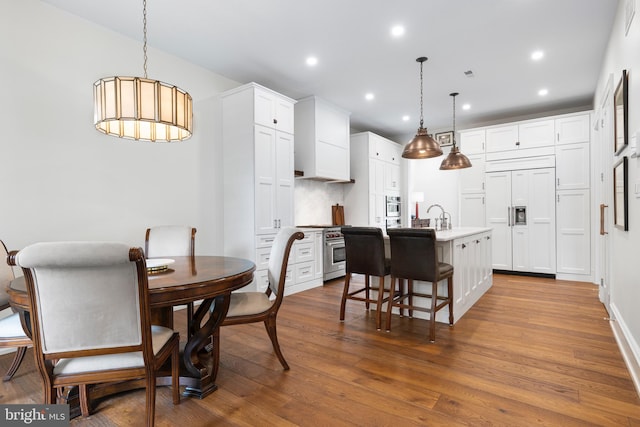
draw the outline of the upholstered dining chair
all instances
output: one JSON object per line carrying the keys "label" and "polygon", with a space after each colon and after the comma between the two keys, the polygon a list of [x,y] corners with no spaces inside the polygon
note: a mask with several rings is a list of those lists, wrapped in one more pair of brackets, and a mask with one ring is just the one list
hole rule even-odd
{"label": "upholstered dining chair", "polygon": [[[376,329],[381,330],[381,321],[382,305],[390,300],[392,295],[391,290],[384,287],[384,277],[390,274],[390,259],[385,257],[384,239],[381,229],[376,227],[343,227],[341,230],[345,240],[346,260],[346,272],[340,310],[340,320],[345,321],[346,300],[364,301],[367,311],[372,303],[376,305]],[[364,274],[365,282],[363,286],[359,284],[352,290],[352,274]],[[377,277],[378,282],[375,286],[371,284],[370,276]],[[377,294],[375,298],[370,294],[374,290]]]}
{"label": "upholstered dining chair", "polygon": [[[12,362],[7,372],[3,378],[5,382],[10,380],[16,372],[20,365],[26,353],[27,347],[31,345],[31,340],[25,333],[18,313],[13,313],[8,316],[0,319],[0,348],[16,347],[16,353]],[[5,244],[0,239],[0,312],[10,308],[8,295],[6,289],[10,281],[14,279],[14,273],[12,267],[8,264],[7,259],[8,253]]]}
{"label": "upholstered dining chair", "polygon": [[[164,225],[147,228],[145,236],[145,256],[148,258],[165,258],[175,256],[189,256],[193,257],[195,254],[195,242],[196,228],[184,225]],[[187,331],[191,335],[191,320],[194,314],[193,310],[194,304],[191,302],[186,304],[188,324]]]}
{"label": "upholstered dining chair", "polygon": [[[292,227],[282,227],[276,236],[270,251],[268,266],[268,286],[265,292],[235,292],[231,293],[230,305],[226,316],[221,326],[225,326],[259,322],[263,322],[273,346],[274,351],[284,370],[290,369],[281,351],[277,337],[276,322],[278,312],[283,300],[286,277],[286,272],[291,248],[295,240],[300,240],[304,238],[304,233],[299,229]],[[220,336],[214,336],[213,340],[218,340]]]}
{"label": "upholstered dining chair", "polygon": [[168,328],[151,325],[148,292],[148,285],[145,258],[141,248],[131,248],[125,244],[106,242],[49,242],[33,244],[9,256],[10,263],[22,267],[29,295],[34,351],[37,367],[43,381],[45,404],[54,404],[57,400],[56,389],[79,385],[82,416],[90,415],[90,389],[87,385],[144,378],[146,387],[146,424],[153,427],[155,415],[156,375],[166,361],[171,358],[171,371],[174,405],[180,401],[178,380],[179,358],[179,334]]}
{"label": "upholstered dining chair", "polygon": [[[432,229],[396,228],[386,230],[390,239],[392,288],[395,288],[396,279],[407,279],[407,291],[393,299],[387,309],[387,317],[386,330],[390,331],[391,314],[392,308],[408,309],[410,317],[415,310],[429,313],[429,336],[430,342],[435,342],[435,319],[437,311],[447,306],[449,310],[449,324],[453,326],[453,279],[454,269],[452,265],[438,260],[436,249],[436,232]],[[415,292],[413,285],[414,280],[431,282],[431,292]],[[447,279],[447,295],[438,295],[438,282]],[[414,297],[431,300],[428,306],[414,303]]]}

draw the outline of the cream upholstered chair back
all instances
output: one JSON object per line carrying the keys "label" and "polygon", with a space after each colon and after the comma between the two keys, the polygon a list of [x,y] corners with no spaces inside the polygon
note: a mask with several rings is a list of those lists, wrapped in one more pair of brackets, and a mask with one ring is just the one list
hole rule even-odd
{"label": "cream upholstered chair back", "polygon": [[[300,239],[304,236],[299,229],[292,227],[282,227],[274,239],[270,252],[268,267],[268,274],[269,286],[272,292],[276,295],[277,299],[281,299],[284,288],[284,284],[286,276],[286,271],[290,254],[290,250],[296,238]],[[297,233],[301,233],[302,236],[291,238]]]}
{"label": "cream upholstered chair back", "polygon": [[90,384],[145,378],[146,391],[145,418],[148,426],[154,426],[156,376],[167,360],[171,359],[171,379],[174,405],[179,403],[179,334],[168,327],[151,325],[147,275],[144,254],[141,248],[131,248],[126,244],[107,242],[49,242],[30,245],[10,257],[12,264],[22,267],[29,295],[35,359],[44,387],[44,404],[55,404],[62,388],[78,385],[80,406],[83,417],[90,415]]}
{"label": "cream upholstered chair back", "polygon": [[195,252],[195,237],[196,229],[190,226],[176,225],[165,225],[148,228],[146,232],[145,243],[145,253],[147,258],[154,258],[172,256],[194,256]]}
{"label": "cream upholstered chair back", "polygon": [[130,260],[130,247],[124,244],[103,242],[57,242],[53,243],[36,243],[25,248],[16,254],[16,262],[31,279],[33,286],[31,297],[33,309],[38,310],[34,320],[38,322],[39,337],[42,353],[47,354],[59,352],[90,350],[141,345],[143,333],[141,329],[140,286],[147,283],[139,283],[136,263]]}
{"label": "cream upholstered chair back", "polygon": [[8,252],[4,242],[0,241],[0,306],[0,310],[2,310],[9,307],[9,298],[6,291],[6,287],[9,283],[9,282],[15,278],[13,270],[11,266],[7,262],[7,258]]}

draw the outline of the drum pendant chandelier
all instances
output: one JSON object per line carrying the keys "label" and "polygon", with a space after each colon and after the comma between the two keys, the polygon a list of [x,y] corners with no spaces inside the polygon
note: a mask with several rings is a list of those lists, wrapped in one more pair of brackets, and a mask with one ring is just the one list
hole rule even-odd
{"label": "drum pendant chandelier", "polygon": [[192,98],[187,92],[173,85],[147,78],[147,35],[146,0],[143,0],[143,29],[144,77],[106,77],[94,82],[94,123],[97,130],[106,134],[123,138],[155,142],[171,142],[185,140],[192,135],[193,121]]}
{"label": "drum pendant chandelier", "polygon": [[415,60],[420,63],[420,124],[416,136],[404,148],[402,155],[403,158],[412,159],[421,159],[437,157],[443,154],[439,143],[430,136],[429,137],[427,129],[423,127],[424,122],[423,117],[423,63],[429,58],[425,57],[420,57]]}
{"label": "drum pendant chandelier", "polygon": [[442,163],[439,170],[451,170],[467,168],[472,166],[470,160],[463,154],[459,150],[456,144],[455,127],[455,97],[459,94],[456,92],[449,94],[453,99],[453,129],[452,146],[451,150],[449,154]]}

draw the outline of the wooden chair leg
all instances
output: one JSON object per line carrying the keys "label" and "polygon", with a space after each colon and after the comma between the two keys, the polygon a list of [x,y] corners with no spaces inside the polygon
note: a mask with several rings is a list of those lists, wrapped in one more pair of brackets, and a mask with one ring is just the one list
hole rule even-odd
{"label": "wooden chair leg", "polygon": [[448,288],[449,310],[449,325],[453,325],[454,324],[453,303],[453,276],[449,276],[448,279]]}
{"label": "wooden chair leg", "polygon": [[276,322],[276,317],[270,316],[264,321],[265,327],[270,338],[275,352],[284,370],[288,370],[290,369],[281,351],[277,337]]}
{"label": "wooden chair leg", "polygon": [[9,381],[13,377],[20,365],[26,353],[27,347],[23,346],[16,349],[16,353],[12,362],[6,374],[3,378],[3,382]]}
{"label": "wooden chair leg", "polygon": [[389,332],[390,330],[391,324],[391,320],[392,308],[394,305],[395,298],[394,300],[393,295],[395,291],[395,288],[396,278],[392,276],[391,279],[391,283],[390,287],[391,293],[387,307],[386,324],[386,331]]}
{"label": "wooden chair leg", "polygon": [[430,342],[435,342],[435,328],[436,322],[435,318],[436,314],[437,298],[437,290],[438,284],[435,280],[432,284],[431,310],[430,314],[429,335]]}
{"label": "wooden chair leg", "polygon": [[82,384],[78,386],[79,388],[79,396],[81,412],[82,416],[86,418],[90,416],[90,397],[87,384]]}
{"label": "wooden chair leg", "polygon": [[155,411],[156,389],[156,381],[155,372],[147,372],[146,391],[146,425],[149,427],[153,427],[155,423]]}
{"label": "wooden chair leg", "polygon": [[351,277],[351,273],[347,272],[345,276],[344,287],[341,301],[340,314],[340,320],[344,322],[345,314],[346,302],[349,291],[350,281]]}
{"label": "wooden chair leg", "polygon": [[179,345],[176,345],[173,350],[171,358],[172,380],[172,390],[173,404],[175,405],[180,403],[179,373],[180,358],[179,349]]}

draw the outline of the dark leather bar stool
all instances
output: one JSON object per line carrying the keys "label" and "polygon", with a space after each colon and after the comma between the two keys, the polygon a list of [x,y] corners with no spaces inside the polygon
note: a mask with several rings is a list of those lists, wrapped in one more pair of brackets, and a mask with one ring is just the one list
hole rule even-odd
{"label": "dark leather bar stool", "polygon": [[[376,329],[381,330],[382,304],[391,300],[390,291],[384,289],[384,277],[390,274],[390,259],[385,257],[384,240],[381,229],[374,227],[343,227],[341,230],[345,240],[346,258],[346,273],[340,311],[340,320],[344,322],[346,303],[347,299],[365,302],[366,309],[369,309],[371,303],[376,304]],[[354,290],[350,290],[351,277],[353,273],[365,275],[365,286]],[[370,286],[370,276],[378,277],[378,287]],[[377,291],[377,296],[374,300],[371,296],[371,290]]]}
{"label": "dark leather bar stool", "polygon": [[[436,232],[432,229],[395,228],[387,230],[390,239],[391,257],[391,288],[395,289],[396,279],[407,279],[407,293],[403,292],[392,300],[388,306],[386,330],[390,331],[391,309],[397,306],[400,310],[409,309],[409,316],[415,310],[429,313],[430,319],[429,340],[435,342],[435,320],[436,312],[448,305],[449,309],[449,324],[453,326],[453,279],[454,269],[452,265],[438,261],[436,249]],[[413,287],[413,280],[432,282],[431,294],[414,292]],[[438,296],[438,282],[447,278],[447,296]],[[413,301],[414,297],[430,299],[430,307],[415,305]]]}

